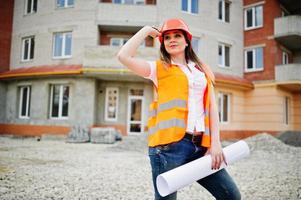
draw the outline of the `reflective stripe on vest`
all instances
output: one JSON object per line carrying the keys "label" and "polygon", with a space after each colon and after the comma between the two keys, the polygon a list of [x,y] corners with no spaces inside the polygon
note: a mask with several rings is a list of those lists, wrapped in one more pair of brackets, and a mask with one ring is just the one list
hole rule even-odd
{"label": "reflective stripe on vest", "polygon": [[174,100],[172,100],[165,103],[160,104],[158,108],[159,109],[154,109],[150,111],[149,112],[148,116],[149,118],[153,117],[157,115],[157,113],[161,112],[165,110],[171,109],[176,107],[181,108],[186,108],[187,106],[187,102],[186,100],[176,99]]}
{"label": "reflective stripe on vest", "polygon": [[165,129],[169,128],[174,127],[186,128],[186,122],[182,119],[178,119],[174,118],[169,120],[159,122],[156,126],[153,127],[148,130],[149,132],[149,134],[153,134],[160,130],[161,129]]}

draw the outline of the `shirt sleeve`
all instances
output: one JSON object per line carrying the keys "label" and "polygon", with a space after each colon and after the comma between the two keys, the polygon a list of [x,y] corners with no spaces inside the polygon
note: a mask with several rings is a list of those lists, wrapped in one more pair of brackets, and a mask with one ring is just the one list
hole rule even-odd
{"label": "shirt sleeve", "polygon": [[156,87],[158,86],[157,78],[157,74],[156,61],[147,61],[147,62],[150,66],[150,71],[151,71],[149,76],[143,78],[149,79],[153,82]]}

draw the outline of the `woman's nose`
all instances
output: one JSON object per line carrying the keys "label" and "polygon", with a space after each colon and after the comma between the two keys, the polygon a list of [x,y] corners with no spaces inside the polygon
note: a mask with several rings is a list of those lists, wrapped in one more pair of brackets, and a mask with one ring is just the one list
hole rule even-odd
{"label": "woman's nose", "polygon": [[175,42],[176,40],[176,38],[175,37],[171,37],[170,40],[170,42]]}

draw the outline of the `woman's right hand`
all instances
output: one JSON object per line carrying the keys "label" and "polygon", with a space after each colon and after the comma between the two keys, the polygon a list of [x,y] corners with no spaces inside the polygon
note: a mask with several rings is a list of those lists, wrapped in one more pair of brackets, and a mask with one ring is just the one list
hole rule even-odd
{"label": "woman's right hand", "polygon": [[160,34],[161,36],[161,34],[157,28],[149,26],[145,26],[145,29],[146,27],[148,31],[148,35],[152,37],[153,38],[155,38],[159,36]]}

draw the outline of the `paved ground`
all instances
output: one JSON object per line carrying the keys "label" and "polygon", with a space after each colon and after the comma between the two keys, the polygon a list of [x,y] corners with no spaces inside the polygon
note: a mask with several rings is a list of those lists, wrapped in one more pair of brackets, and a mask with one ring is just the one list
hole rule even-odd
{"label": "paved ground", "polygon": [[[0,199],[89,199],[112,200],[148,200],[153,199],[150,169],[147,153],[146,142],[144,138],[128,137],[121,142],[109,145],[85,143],[81,144],[70,144],[63,141],[53,141],[45,140],[37,141],[33,138],[25,139],[6,137],[0,137]],[[301,199],[301,147],[290,146],[267,134],[262,134],[244,140],[249,144],[251,151],[251,156],[226,168],[236,182],[242,194],[242,198],[248,200],[285,199]],[[197,184],[193,184],[179,191],[178,200],[202,200],[213,199],[207,191]],[[227,145],[231,142],[223,142],[223,145]]]}

